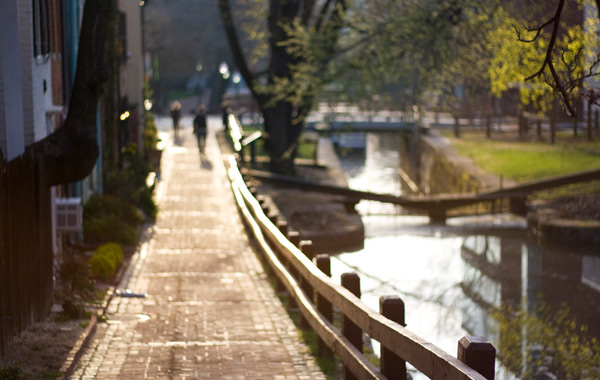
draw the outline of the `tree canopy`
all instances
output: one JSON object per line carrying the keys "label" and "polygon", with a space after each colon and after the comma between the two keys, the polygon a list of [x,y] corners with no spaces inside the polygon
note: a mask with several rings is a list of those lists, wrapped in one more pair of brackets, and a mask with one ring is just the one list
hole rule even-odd
{"label": "tree canopy", "polygon": [[[244,49],[239,36],[239,32],[229,0],[219,0],[221,15],[236,66],[256,99],[263,115],[266,135],[266,146],[270,156],[272,170],[279,172],[294,172],[293,160],[296,154],[298,139],[304,125],[305,119],[312,107],[319,89],[327,80],[330,61],[335,57],[341,32],[345,25],[348,7],[346,0],[277,1],[273,0],[264,5],[259,2],[249,2],[245,3],[253,13],[245,13],[258,15],[257,23],[252,29],[255,37],[262,40],[254,43],[252,47],[265,50],[268,55],[259,60],[249,61],[252,53]],[[260,19],[260,15],[265,15],[266,19]],[[246,34],[246,38],[254,36]]]}
{"label": "tree canopy", "polygon": [[[492,99],[512,89],[519,92],[521,106],[531,105],[539,112],[547,111],[555,98],[560,98],[568,115],[575,115],[582,97],[597,103],[597,87],[591,79],[597,78],[600,59],[598,0],[558,0],[540,3],[535,1],[509,2],[494,0],[404,0],[337,1],[331,0],[258,2],[254,0],[245,0],[239,16],[233,12],[229,0],[219,0],[221,13],[236,63],[262,108],[272,161],[281,161],[293,156],[294,146],[305,118],[323,89],[330,90],[337,100],[366,103],[387,93],[400,108],[412,109],[414,105],[424,105],[457,113],[468,107],[470,111],[488,115],[492,112]],[[245,50],[240,42],[240,34],[254,42],[252,52]],[[246,22],[254,18],[253,26],[237,28],[243,13]]]}

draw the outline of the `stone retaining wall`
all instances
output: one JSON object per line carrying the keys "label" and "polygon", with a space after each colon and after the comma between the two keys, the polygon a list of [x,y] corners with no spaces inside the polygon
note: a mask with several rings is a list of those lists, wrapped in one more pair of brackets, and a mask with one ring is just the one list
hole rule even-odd
{"label": "stone retaining wall", "polygon": [[[500,187],[501,181],[499,177],[484,172],[474,164],[471,160],[460,155],[446,138],[440,136],[433,130],[430,134],[420,136],[416,139],[411,136],[406,136],[403,141],[401,163],[402,167],[419,187],[421,191],[426,194],[453,193],[472,193]],[[504,185],[510,184],[505,181]]]}

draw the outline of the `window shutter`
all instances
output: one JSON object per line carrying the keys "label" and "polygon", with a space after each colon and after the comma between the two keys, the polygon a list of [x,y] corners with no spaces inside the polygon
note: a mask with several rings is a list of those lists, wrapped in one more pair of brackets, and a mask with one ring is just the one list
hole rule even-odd
{"label": "window shutter", "polygon": [[34,55],[35,57],[49,54],[50,50],[50,39],[49,16],[49,9],[48,0],[32,0],[33,16],[33,43]]}
{"label": "window shutter", "polygon": [[41,26],[41,50],[42,55],[46,55],[50,53],[50,37],[49,14],[49,7],[48,0],[41,0],[40,12]]}

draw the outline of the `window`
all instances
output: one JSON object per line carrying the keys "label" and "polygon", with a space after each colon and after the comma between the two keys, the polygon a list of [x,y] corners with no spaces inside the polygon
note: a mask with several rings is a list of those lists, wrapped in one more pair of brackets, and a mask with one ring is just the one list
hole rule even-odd
{"label": "window", "polygon": [[50,51],[50,39],[49,16],[49,11],[48,0],[33,0],[33,37],[34,57],[47,55]]}

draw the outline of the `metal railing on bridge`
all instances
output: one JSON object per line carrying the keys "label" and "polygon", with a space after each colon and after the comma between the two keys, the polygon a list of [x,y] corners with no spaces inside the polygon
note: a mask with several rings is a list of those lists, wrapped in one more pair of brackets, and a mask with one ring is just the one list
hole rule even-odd
{"label": "metal railing on bridge", "polygon": [[[452,356],[404,327],[404,304],[398,296],[380,297],[380,312],[374,311],[360,299],[360,279],[356,273],[343,274],[341,286],[331,280],[329,255],[312,256],[312,244],[308,241],[301,241],[298,232],[290,230],[285,222],[268,212],[268,205],[255,197],[239,169],[237,160],[232,156],[228,162],[228,173],[232,188],[239,210],[248,229],[255,239],[265,260],[278,282],[278,289],[285,289],[289,295],[290,302],[299,309],[304,325],[313,329],[319,337],[320,348],[319,353],[323,355],[336,354],[344,367],[344,379],[407,379],[406,361],[431,379],[460,380],[470,379],[474,380],[495,379],[495,348],[483,338],[466,336],[459,340],[457,357]],[[374,367],[363,354],[363,333],[381,343],[380,368]],[[341,331],[334,323],[333,313],[335,307],[342,315]],[[241,131],[239,124],[232,129]]]}

